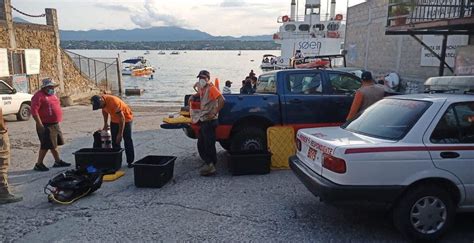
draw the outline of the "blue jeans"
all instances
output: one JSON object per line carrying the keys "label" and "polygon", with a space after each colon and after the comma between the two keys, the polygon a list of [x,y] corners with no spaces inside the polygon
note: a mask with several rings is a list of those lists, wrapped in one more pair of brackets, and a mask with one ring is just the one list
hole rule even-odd
{"label": "blue jeans", "polygon": [[[129,164],[133,162],[134,162],[134,149],[132,137],[132,122],[126,122],[124,126],[123,138],[125,150],[128,165]],[[121,148],[121,145],[116,143],[116,138],[119,131],[119,124],[117,123],[113,123],[111,122],[110,126],[112,138],[112,147],[115,148]]]}
{"label": "blue jeans", "polygon": [[206,164],[211,164],[211,163],[215,165],[217,161],[216,146],[215,148],[216,139],[216,135],[215,130],[218,124],[217,118],[214,120],[200,122],[200,128],[197,145],[199,154]]}

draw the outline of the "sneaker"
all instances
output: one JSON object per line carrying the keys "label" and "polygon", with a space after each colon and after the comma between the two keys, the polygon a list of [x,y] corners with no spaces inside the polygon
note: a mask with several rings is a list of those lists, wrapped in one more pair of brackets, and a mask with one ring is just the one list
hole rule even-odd
{"label": "sneaker", "polygon": [[216,170],[214,164],[210,163],[212,164],[208,164],[204,165],[204,166],[200,171],[200,175],[203,176],[210,176],[215,174],[216,172]]}
{"label": "sneaker", "polygon": [[35,165],[33,170],[38,171],[49,171],[49,167],[48,169],[43,163],[39,164],[35,164]]}
{"label": "sneaker", "polygon": [[71,165],[71,164],[66,162],[62,160],[59,161],[54,163],[53,167],[55,168],[60,167],[67,167]]}
{"label": "sneaker", "polygon": [[21,201],[24,199],[20,196],[17,196],[10,193],[5,193],[7,194],[0,194],[0,204],[14,203],[17,202]]}

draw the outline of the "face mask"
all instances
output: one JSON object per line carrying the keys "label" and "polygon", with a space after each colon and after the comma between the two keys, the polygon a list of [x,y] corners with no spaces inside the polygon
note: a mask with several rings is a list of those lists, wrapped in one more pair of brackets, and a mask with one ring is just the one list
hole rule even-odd
{"label": "face mask", "polygon": [[53,89],[48,89],[47,92],[48,96],[49,94],[50,96],[55,94],[55,90]]}
{"label": "face mask", "polygon": [[208,82],[204,79],[199,79],[199,83],[201,87],[205,87],[207,83]]}

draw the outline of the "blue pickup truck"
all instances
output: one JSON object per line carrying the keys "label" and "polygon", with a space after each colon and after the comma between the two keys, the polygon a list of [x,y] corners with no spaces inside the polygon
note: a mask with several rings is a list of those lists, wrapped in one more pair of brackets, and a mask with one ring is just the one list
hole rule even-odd
{"label": "blue pickup truck", "polygon": [[[329,126],[337,126],[344,122],[352,102],[354,93],[361,85],[360,79],[352,74],[333,70],[303,69],[293,69],[268,72],[261,75],[258,80],[256,93],[251,95],[233,94],[225,94],[225,104],[219,115],[219,125],[216,131],[216,137],[224,149],[234,151],[259,150],[267,150],[266,129],[271,126],[280,125],[290,126],[297,130],[303,128]],[[199,124],[194,124],[188,128],[184,129],[188,137],[195,138],[199,128]]]}

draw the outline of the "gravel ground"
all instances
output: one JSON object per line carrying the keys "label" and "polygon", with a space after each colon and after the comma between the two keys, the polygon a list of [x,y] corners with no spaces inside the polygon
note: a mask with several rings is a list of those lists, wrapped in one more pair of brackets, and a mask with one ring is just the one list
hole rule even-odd
{"label": "gravel ground", "polygon": [[[0,242],[45,242],[94,241],[98,242],[161,241],[267,241],[300,242],[304,241],[319,242],[403,242],[404,240],[393,227],[387,215],[382,211],[368,207],[349,205],[336,207],[319,202],[299,181],[290,170],[274,171],[267,175],[253,176],[230,176],[224,152],[218,145],[219,156],[218,173],[215,177],[205,178],[199,176],[198,171],[202,163],[198,156],[195,141],[186,137],[181,130],[160,130],[159,126],[163,116],[174,109],[152,108],[135,108],[134,139],[137,159],[150,155],[177,155],[173,180],[161,189],[144,189],[134,187],[133,169],[124,168],[125,176],[114,182],[105,182],[101,188],[89,197],[84,198],[69,206],[55,205],[48,202],[43,188],[47,181],[63,169],[54,169],[43,173],[31,171],[37,156],[38,143],[33,121],[17,122],[10,118],[8,124],[12,145],[12,165],[10,169],[10,182],[16,192],[24,196],[24,200],[19,203],[0,206]],[[89,106],[66,107],[62,128],[68,143],[61,150],[63,160],[74,162],[72,152],[92,145],[92,132],[101,127],[101,112],[92,112]],[[474,242],[474,218],[472,214],[458,215],[454,229],[442,240],[448,242]],[[48,155],[46,164],[51,167],[53,158]]]}

